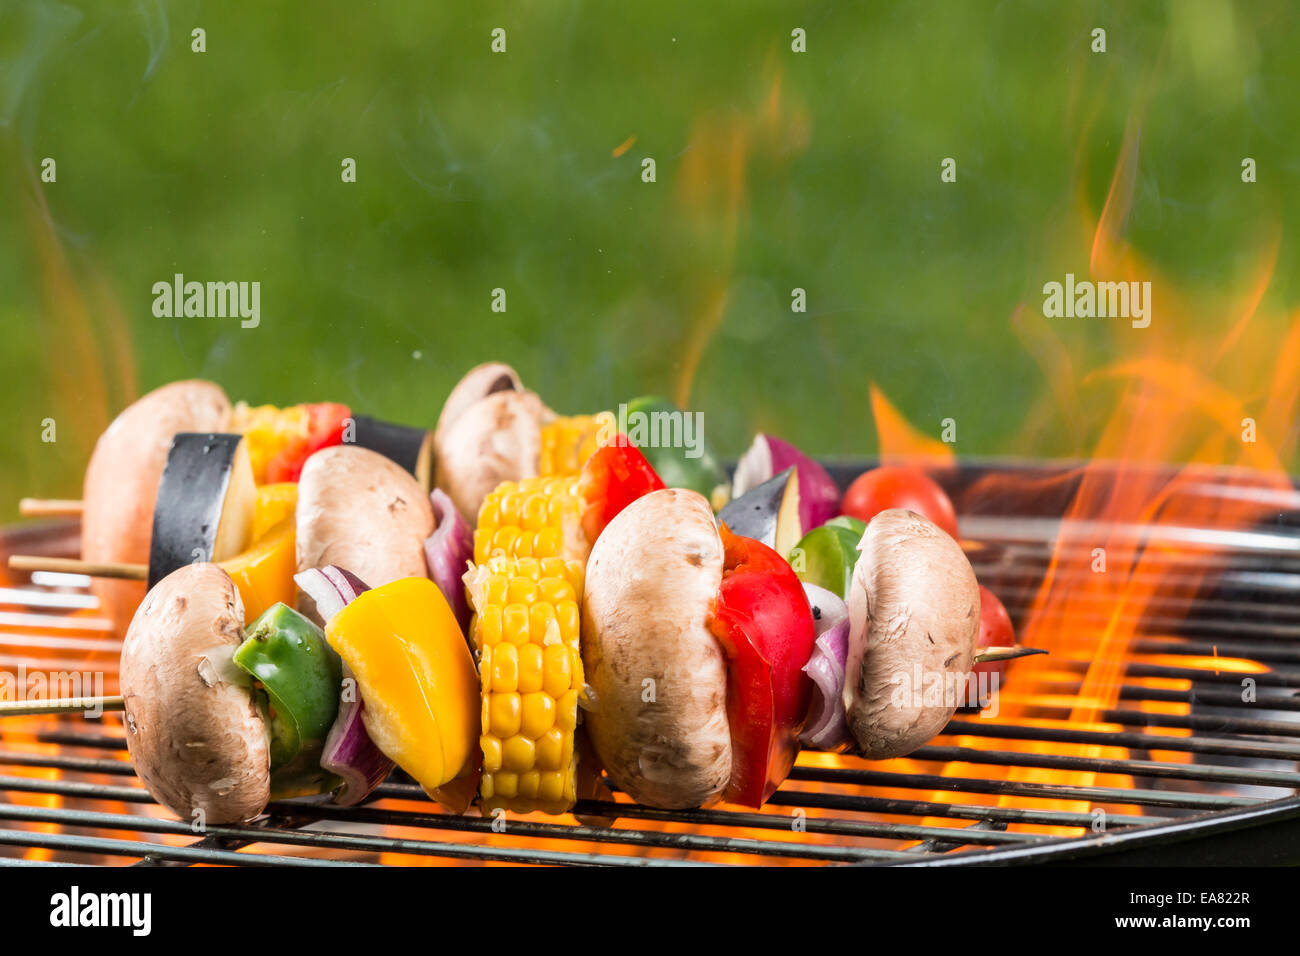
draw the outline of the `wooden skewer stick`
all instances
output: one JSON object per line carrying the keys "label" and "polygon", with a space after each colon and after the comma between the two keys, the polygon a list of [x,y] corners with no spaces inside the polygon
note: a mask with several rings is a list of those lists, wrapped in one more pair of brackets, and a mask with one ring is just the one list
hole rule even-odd
{"label": "wooden skewer stick", "polygon": [[56,499],[22,498],[18,506],[21,516],[39,517],[80,516],[83,512],[83,504],[82,500]]}
{"label": "wooden skewer stick", "polygon": [[12,570],[29,572],[38,571],[82,574],[94,577],[115,578],[134,580],[148,580],[148,570],[147,565],[117,562],[88,562],[77,559],[63,558],[35,555],[10,555],[7,566]]}
{"label": "wooden skewer stick", "polygon": [[0,716],[42,715],[94,711],[124,711],[124,699],[120,696],[106,696],[104,697],[78,697],[30,701],[8,701],[0,702]]}
{"label": "wooden skewer stick", "polygon": [[977,653],[974,659],[976,663],[1003,661],[1038,654],[1047,654],[1048,650],[1041,648],[1033,648],[1020,645],[1004,645],[987,647]]}

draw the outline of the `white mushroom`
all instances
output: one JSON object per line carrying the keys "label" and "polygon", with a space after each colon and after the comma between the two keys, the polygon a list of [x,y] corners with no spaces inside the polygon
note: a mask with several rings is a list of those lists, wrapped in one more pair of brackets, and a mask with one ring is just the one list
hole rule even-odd
{"label": "white mushroom", "polygon": [[592,550],[587,568],[582,620],[582,649],[586,680],[594,691],[593,707],[586,715],[589,738],[613,781],[640,802],[662,808],[692,808],[712,801],[723,791],[731,775],[732,751],[726,708],[728,682],[725,654],[707,626],[721,585],[724,553],[712,511],[705,497],[684,489],[662,489],[633,502],[604,529]]}
{"label": "white mushroom", "polygon": [[[156,493],[174,435],[180,432],[221,432],[230,414],[230,403],[221,387],[206,381],[190,380],[170,383],[147,394],[120,413],[98,439],[84,478],[81,559],[90,562],[148,563]],[[91,584],[106,616],[113,620],[117,633],[123,632],[146,590],[143,582],[100,579]]]}
{"label": "white mushroom", "polygon": [[871,520],[858,547],[861,555],[855,567],[848,598],[851,625],[844,694],[849,727],[864,756],[875,759],[903,756],[928,742],[948,723],[960,699],[973,664],[980,618],[980,590],[969,562],[953,538],[924,517],[901,508],[882,511]]}
{"label": "white mushroom", "polygon": [[462,416],[469,407],[489,395],[506,391],[525,391],[516,371],[508,365],[498,362],[488,362],[475,367],[465,374],[453,389],[444,403],[435,431],[435,441],[451,423]]}
{"label": "white mushroom", "polygon": [[460,513],[473,523],[485,497],[501,483],[535,476],[538,472],[541,448],[541,426],[552,416],[535,393],[524,391],[501,391],[490,394],[474,403],[435,436],[437,455],[437,483],[450,497]]}
{"label": "white mushroom", "polygon": [[[351,572],[372,588],[406,577],[425,577],[427,573],[423,544],[436,527],[430,501],[417,480],[403,468],[376,452],[348,444],[322,449],[309,457],[301,473],[296,510],[296,562],[298,571],[334,564]],[[311,600],[303,595],[299,602],[302,612],[320,623]]]}
{"label": "white mushroom", "polygon": [[201,563],[182,567],[159,582],[142,601],[128,629],[122,649],[120,682],[125,704],[128,748],[136,771],[153,797],[188,823],[200,819],[209,824],[244,822],[261,814],[270,796],[270,734],[255,703],[249,678],[233,663],[233,653],[243,641],[243,608],[239,592],[230,577],[217,565]]}

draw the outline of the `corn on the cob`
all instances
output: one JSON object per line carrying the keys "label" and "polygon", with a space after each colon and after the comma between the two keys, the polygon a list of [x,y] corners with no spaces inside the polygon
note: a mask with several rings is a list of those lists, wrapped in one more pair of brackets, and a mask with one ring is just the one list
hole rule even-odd
{"label": "corn on the cob", "polygon": [[584,463],[598,449],[603,429],[607,438],[613,437],[616,421],[611,412],[601,412],[596,414],[556,418],[541,429],[540,472],[542,476],[579,474]]}
{"label": "corn on the cob", "polygon": [[468,586],[477,613],[471,630],[480,659],[483,772],[479,788],[485,811],[501,808],[523,813],[539,810],[560,814],[574,806],[576,765],[574,738],[578,715],[578,699],[584,686],[579,641],[583,570],[581,562],[553,556],[539,558],[498,555],[475,567]]}
{"label": "corn on the cob", "polygon": [[485,499],[480,509],[474,537],[474,563],[481,566],[495,555],[542,558],[555,557],[585,560],[589,547],[581,526],[582,499],[579,492],[577,476],[553,476],[524,479],[518,482],[504,482]]}

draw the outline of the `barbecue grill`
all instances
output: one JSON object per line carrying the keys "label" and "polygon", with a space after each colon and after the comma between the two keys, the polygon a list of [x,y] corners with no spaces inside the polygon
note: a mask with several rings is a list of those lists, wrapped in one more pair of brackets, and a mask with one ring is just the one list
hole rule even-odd
{"label": "barbecue grill", "polygon": [[[980,579],[1003,598],[1019,630],[1034,613],[1050,624],[1052,609],[1039,601],[1045,576],[1067,574],[1065,557],[1105,537],[1112,565],[1139,553],[1147,598],[1133,616],[1103,601],[1077,603],[1058,626],[1076,652],[1048,655],[1029,699],[1004,716],[960,710],[940,737],[907,759],[872,763],[846,756],[803,753],[791,777],[761,812],[719,808],[669,812],[637,806],[622,795],[578,804],[575,817],[486,819],[445,814],[399,772],[362,807],[348,808],[303,801],[277,802],[254,824],[194,830],[154,804],[127,762],[120,717],[0,717],[0,859],[7,863],[338,865],[433,862],[644,866],[706,863],[944,865],[1030,863],[1220,864],[1300,862],[1300,642],[1300,493],[1255,484],[1227,471],[1181,472],[1178,497],[1253,498],[1268,518],[1232,529],[1171,523],[1098,526],[1068,517],[1083,482],[1132,483],[1136,467],[979,463],[937,474],[958,504],[969,555]],[[83,576],[39,573],[0,589],[0,670],[103,670],[113,693],[120,642],[99,618]],[[1090,656],[1078,647],[1106,650],[1100,636],[1118,623],[1133,631],[1117,667],[1112,698],[1097,704],[1084,699]],[[65,521],[15,528],[0,537],[5,552],[73,554],[77,545],[77,524]],[[1174,470],[1142,465],[1140,480],[1168,482]],[[842,486],[866,465],[831,467]],[[1081,706],[1095,708],[1089,720],[1075,720]]]}

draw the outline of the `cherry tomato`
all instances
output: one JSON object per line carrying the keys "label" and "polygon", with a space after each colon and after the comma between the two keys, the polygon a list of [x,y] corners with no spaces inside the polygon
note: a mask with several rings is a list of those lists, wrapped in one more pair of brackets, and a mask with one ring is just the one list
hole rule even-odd
{"label": "cherry tomato", "polygon": [[[978,648],[1015,645],[1015,636],[1013,626],[1005,606],[989,589],[980,585],[980,623],[977,644]],[[976,701],[992,692],[994,687],[993,678],[989,677],[984,678],[983,687],[979,687],[978,673],[998,674],[996,687],[1000,688],[1006,685],[1009,660],[974,664],[968,683],[965,702]],[[972,695],[972,688],[978,693]]]}
{"label": "cherry tomato", "polygon": [[843,499],[842,513],[868,522],[879,512],[893,508],[907,509],[925,517],[953,537],[958,538],[956,513],[951,500],[937,483],[917,469],[898,466],[881,466],[864,473],[853,482]]}
{"label": "cherry tomato", "polygon": [[754,539],[733,535],[725,525],[719,529],[724,547],[723,578],[710,628],[729,658],[727,708],[733,749],[732,773],[723,799],[757,808],[761,806],[789,775],[799,748],[797,739],[807,713],[812,690],[811,680],[802,669],[811,656],[816,634],[811,608],[801,584],[788,563],[777,552]]}

